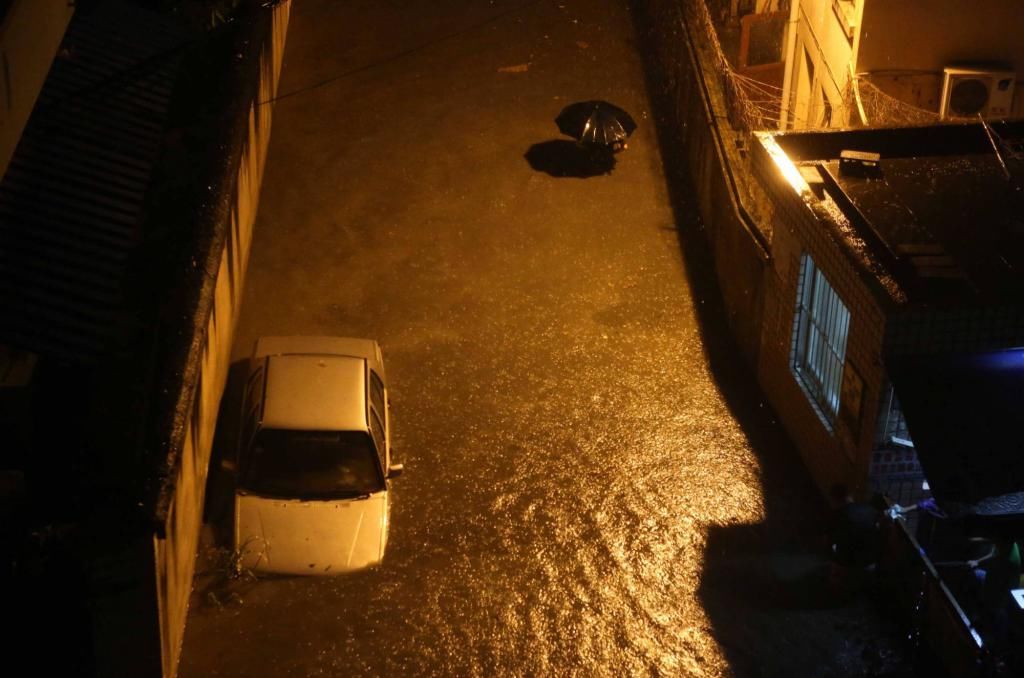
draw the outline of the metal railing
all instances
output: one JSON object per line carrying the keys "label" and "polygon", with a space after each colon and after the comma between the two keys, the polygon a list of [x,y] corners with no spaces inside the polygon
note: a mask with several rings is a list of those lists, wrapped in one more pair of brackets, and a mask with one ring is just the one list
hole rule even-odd
{"label": "metal railing", "polygon": [[956,599],[921,545],[910,531],[903,517],[892,517],[891,509],[883,522],[883,534],[880,570],[889,598],[894,602],[908,624],[915,651],[931,657],[952,676],[971,678],[992,675],[992,659],[980,634]]}

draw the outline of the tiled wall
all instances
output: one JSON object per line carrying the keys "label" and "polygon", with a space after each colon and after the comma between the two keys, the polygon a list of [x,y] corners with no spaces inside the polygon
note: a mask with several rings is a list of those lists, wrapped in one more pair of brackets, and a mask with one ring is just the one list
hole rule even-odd
{"label": "tiled wall", "polygon": [[940,310],[908,310],[893,314],[889,321],[885,341],[887,353],[899,355],[950,353],[972,353],[1024,347],[1024,298],[1014,306],[1009,305],[983,308]]}
{"label": "tiled wall", "polygon": [[[870,469],[885,476],[921,473],[912,449],[902,454],[876,449],[875,430],[880,401],[888,387],[882,355],[975,352],[1024,346],[1024,309],[1019,305],[954,309],[912,308],[890,296],[876,277],[857,264],[847,245],[857,245],[855,236],[840,235],[843,217],[834,210],[826,214],[812,196],[801,197],[783,177],[765,148],[758,144],[753,148],[755,173],[775,204],[771,267],[765,281],[764,318],[758,375],[763,387],[822,490],[834,483],[842,482],[851,487],[864,487]],[[859,421],[850,421],[848,403],[842,406],[835,430],[830,432],[808,400],[791,372],[796,299],[798,294],[800,255],[807,252],[852,313],[846,360],[864,384]],[[844,246],[839,238],[855,238]]]}
{"label": "tiled wall", "polygon": [[[826,492],[834,483],[843,483],[855,491],[865,486],[873,445],[879,397],[885,381],[881,352],[885,321],[884,312],[874,295],[871,281],[862,278],[852,259],[841,246],[833,229],[822,222],[814,208],[799,197],[792,186],[785,181],[763,148],[755,146],[754,166],[774,205],[773,218],[772,262],[765,279],[764,308],[758,378],[819,487]],[[846,360],[863,384],[858,416],[853,413],[848,400],[840,403],[840,413],[833,430],[829,429],[796,380],[791,369],[796,306],[800,276],[800,256],[808,253],[851,313]]]}

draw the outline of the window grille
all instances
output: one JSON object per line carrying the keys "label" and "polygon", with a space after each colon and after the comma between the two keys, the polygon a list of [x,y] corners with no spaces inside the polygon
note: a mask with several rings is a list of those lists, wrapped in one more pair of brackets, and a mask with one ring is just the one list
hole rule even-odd
{"label": "window grille", "polygon": [[792,360],[792,369],[798,381],[830,430],[834,427],[839,408],[842,379],[850,317],[850,313],[809,255],[804,254],[801,259],[801,268],[797,299]]}

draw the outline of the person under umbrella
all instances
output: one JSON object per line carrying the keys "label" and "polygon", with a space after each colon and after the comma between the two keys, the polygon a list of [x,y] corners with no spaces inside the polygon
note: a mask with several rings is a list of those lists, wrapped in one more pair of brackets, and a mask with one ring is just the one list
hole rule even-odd
{"label": "person under umbrella", "polygon": [[608,102],[599,100],[590,100],[571,104],[565,107],[555,120],[560,132],[575,139],[581,144],[588,146],[607,149],[614,153],[623,150],[627,147],[626,140],[638,126],[626,111]]}

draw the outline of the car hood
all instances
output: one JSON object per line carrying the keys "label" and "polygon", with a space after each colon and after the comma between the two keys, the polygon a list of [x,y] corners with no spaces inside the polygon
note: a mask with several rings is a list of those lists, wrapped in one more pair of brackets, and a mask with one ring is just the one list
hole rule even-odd
{"label": "car hood", "polygon": [[249,494],[237,494],[235,504],[235,545],[242,569],[279,574],[330,575],[361,569],[381,562],[386,544],[389,518],[387,494],[385,490],[360,499],[309,501],[263,497]]}

